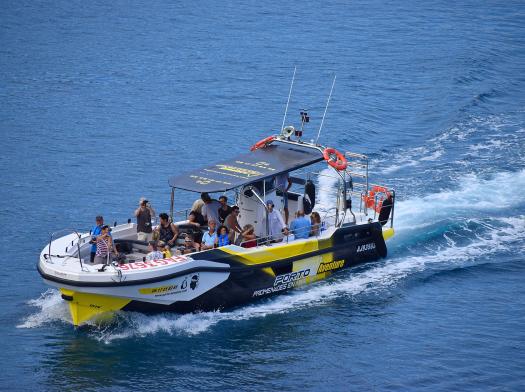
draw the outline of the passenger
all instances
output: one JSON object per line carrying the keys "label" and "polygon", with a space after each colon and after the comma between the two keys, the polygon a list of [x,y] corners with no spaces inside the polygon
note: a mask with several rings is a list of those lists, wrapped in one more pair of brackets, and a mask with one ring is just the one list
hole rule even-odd
{"label": "passenger", "polygon": [[314,236],[319,236],[320,234],[322,229],[322,225],[320,216],[318,212],[314,211],[313,211],[310,216],[311,224],[311,235]]}
{"label": "passenger", "polygon": [[218,238],[216,230],[216,222],[213,218],[208,222],[209,230],[205,232],[203,236],[202,241],[201,249],[204,250],[208,249],[212,249],[215,247],[218,242]]}
{"label": "passenger", "polygon": [[292,221],[290,225],[290,229],[294,235],[296,239],[306,239],[309,237],[312,227],[310,219],[306,217],[303,211],[297,211],[297,217]]}
{"label": "passenger", "polygon": [[229,231],[227,227],[225,226],[221,226],[218,231],[217,241],[218,247],[225,246],[230,244],[229,237]]}
{"label": "passenger", "polygon": [[202,193],[201,198],[205,204],[202,208],[202,213],[204,220],[209,222],[212,218],[216,223],[220,221],[219,220],[219,215],[218,211],[221,205],[218,201],[211,198],[208,193]]}
{"label": "passenger", "polygon": [[197,221],[197,214],[195,211],[191,211],[188,216],[187,224],[190,224],[198,228],[200,228],[201,224]]}
{"label": "passenger", "polygon": [[196,200],[195,200],[192,206],[191,210],[196,212],[198,213],[202,213],[202,208],[204,205],[204,203],[202,199],[200,198]]}
{"label": "passenger", "polygon": [[109,232],[109,226],[103,225],[101,229],[101,233],[96,238],[96,254],[94,260],[94,264],[106,264],[109,260],[109,255],[112,251],[117,256],[117,252],[115,247],[111,236]]}
{"label": "passenger", "polygon": [[187,254],[196,252],[200,250],[200,245],[194,241],[194,237],[190,234],[186,234],[185,240],[184,242],[184,246],[181,251],[182,254]]}
{"label": "passenger", "polygon": [[179,232],[177,227],[174,223],[170,222],[168,214],[164,213],[159,214],[160,223],[157,229],[156,229],[158,240],[163,241],[169,246],[172,247],[176,244],[176,242]]}
{"label": "passenger", "polygon": [[223,195],[219,197],[220,208],[218,209],[219,221],[220,224],[224,224],[225,220],[227,217],[232,211],[232,207],[230,207],[227,203],[228,200],[226,196]]}
{"label": "passenger", "polygon": [[90,262],[93,263],[96,255],[97,248],[96,241],[96,237],[100,235],[102,232],[102,228],[104,225],[104,221],[103,217],[99,215],[99,216],[96,217],[96,224],[91,230],[92,240],[89,242],[92,243],[92,244],[90,256]]}
{"label": "passenger", "polygon": [[149,203],[145,198],[141,198],[139,202],[139,207],[135,210],[134,214],[137,219],[137,239],[140,241],[150,241],[152,236],[152,219],[155,215],[155,211],[154,211]]}
{"label": "passenger", "polygon": [[244,226],[239,242],[242,247],[249,248],[256,247],[257,245],[257,241],[255,233],[255,229],[253,225],[249,224],[248,224]]}
{"label": "passenger", "polygon": [[240,211],[239,207],[238,206],[234,206],[231,208],[231,212],[227,217],[224,224],[228,229],[229,233],[229,241],[232,245],[235,241],[235,234],[238,233],[239,235],[242,233],[242,229],[238,222],[238,218]]}
{"label": "passenger", "polygon": [[294,234],[289,229],[285,227],[283,230],[283,236],[284,234],[283,241],[284,242],[290,242],[295,240],[296,238]]}
{"label": "passenger", "polygon": [[268,226],[269,240],[274,240],[272,241],[278,242],[282,240],[283,230],[286,226],[283,220],[282,216],[280,212],[274,209],[274,204],[272,200],[267,200],[266,204],[268,208],[268,213],[267,211],[268,219]]}
{"label": "passenger", "polygon": [[167,245],[166,245],[164,241],[158,241],[158,249],[162,251],[164,256],[164,258],[168,258],[172,257],[172,255],[170,247]]}
{"label": "passenger", "polygon": [[292,187],[292,182],[287,172],[275,176],[274,180],[274,184],[275,188],[283,193],[283,202],[285,217],[285,223],[287,226],[289,217],[288,202],[288,198],[287,191]]}
{"label": "passenger", "polygon": [[195,213],[196,220],[202,227],[206,223],[203,216],[202,215],[202,207],[204,206],[204,202],[199,198],[194,202],[192,206],[191,211]]}
{"label": "passenger", "polygon": [[164,258],[164,254],[162,251],[158,250],[157,242],[155,241],[149,241],[148,246],[148,250],[149,252],[146,257],[146,261],[159,260],[163,259]]}

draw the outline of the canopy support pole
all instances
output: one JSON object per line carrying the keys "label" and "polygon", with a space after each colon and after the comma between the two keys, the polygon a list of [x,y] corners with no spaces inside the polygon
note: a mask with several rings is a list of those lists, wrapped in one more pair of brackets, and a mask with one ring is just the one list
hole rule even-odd
{"label": "canopy support pole", "polygon": [[170,218],[171,222],[173,222],[174,206],[174,194],[175,188],[172,187],[171,192],[170,209]]}

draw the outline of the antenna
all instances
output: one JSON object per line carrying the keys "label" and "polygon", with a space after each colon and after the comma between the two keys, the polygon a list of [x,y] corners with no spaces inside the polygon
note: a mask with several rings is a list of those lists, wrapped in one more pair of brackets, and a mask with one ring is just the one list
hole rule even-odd
{"label": "antenna", "polygon": [[290,87],[289,94],[286,106],[282,124],[281,128],[281,132],[284,128],[285,120],[286,120],[287,112],[291,95],[295,77],[297,67],[295,65],[294,70],[291,85]]}
{"label": "antenna", "polygon": [[319,131],[318,129],[318,134],[316,139],[315,144],[317,144],[324,122],[324,121],[327,111],[331,98],[332,94],[336,79],[336,75],[334,75],[334,77],[333,81],[329,95],[325,109],[320,126]]}

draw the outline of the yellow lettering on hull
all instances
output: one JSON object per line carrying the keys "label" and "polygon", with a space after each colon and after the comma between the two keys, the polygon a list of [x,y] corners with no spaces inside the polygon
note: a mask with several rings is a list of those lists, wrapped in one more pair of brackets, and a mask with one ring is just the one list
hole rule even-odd
{"label": "yellow lettering on hull", "polygon": [[317,272],[318,274],[322,273],[336,269],[342,268],[344,266],[345,260],[336,260],[338,261],[334,261],[326,263],[322,263],[320,264]]}

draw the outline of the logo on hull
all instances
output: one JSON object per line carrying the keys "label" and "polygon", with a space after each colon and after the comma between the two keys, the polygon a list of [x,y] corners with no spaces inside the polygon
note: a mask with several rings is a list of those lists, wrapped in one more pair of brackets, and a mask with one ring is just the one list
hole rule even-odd
{"label": "logo on hull", "polygon": [[141,288],[138,290],[140,294],[147,295],[152,295],[155,297],[161,297],[184,293],[188,292],[191,288],[192,291],[196,290],[199,284],[199,272],[194,274],[185,276],[181,281],[179,280],[178,284],[173,284],[155,287]]}
{"label": "logo on hull", "polygon": [[269,294],[280,291],[295,287],[296,283],[310,275],[310,268],[300,271],[279,275],[275,278],[273,287],[263,289],[254,291],[253,297]]}
{"label": "logo on hull", "polygon": [[317,273],[318,274],[336,269],[342,268],[344,266],[345,260],[336,260],[338,261],[334,261],[326,263],[321,263],[319,266]]}

